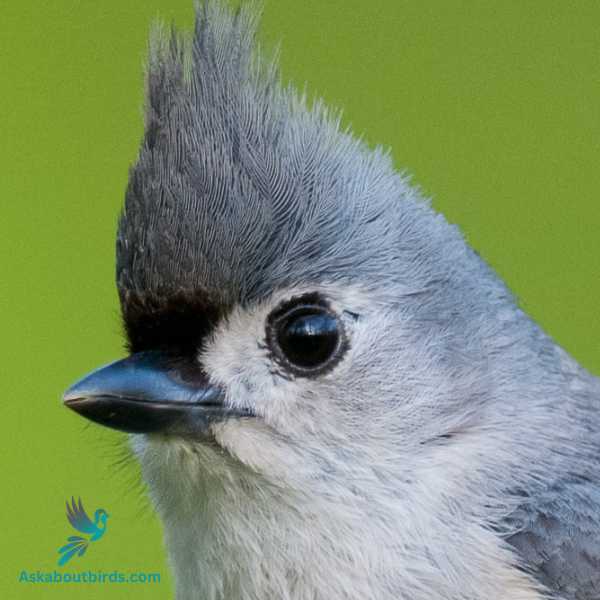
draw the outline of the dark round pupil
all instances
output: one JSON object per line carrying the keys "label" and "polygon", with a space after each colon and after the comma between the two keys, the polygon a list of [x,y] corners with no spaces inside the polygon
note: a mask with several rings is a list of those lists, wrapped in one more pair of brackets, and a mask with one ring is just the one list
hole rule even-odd
{"label": "dark round pupil", "polygon": [[287,359],[292,363],[299,366],[308,368],[318,366],[328,360],[337,348],[339,335],[337,319],[332,315],[324,312],[320,313],[314,312],[300,315],[293,315],[284,320],[278,331],[278,342]]}

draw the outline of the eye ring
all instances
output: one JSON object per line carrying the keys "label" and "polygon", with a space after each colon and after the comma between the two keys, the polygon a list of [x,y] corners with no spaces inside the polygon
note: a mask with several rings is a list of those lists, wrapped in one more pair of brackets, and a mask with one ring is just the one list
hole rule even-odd
{"label": "eye ring", "polygon": [[319,294],[307,294],[302,296],[293,297],[276,308],[268,317],[266,328],[266,341],[271,351],[272,357],[287,373],[301,377],[315,377],[331,370],[340,360],[348,348],[348,342],[342,320]]}

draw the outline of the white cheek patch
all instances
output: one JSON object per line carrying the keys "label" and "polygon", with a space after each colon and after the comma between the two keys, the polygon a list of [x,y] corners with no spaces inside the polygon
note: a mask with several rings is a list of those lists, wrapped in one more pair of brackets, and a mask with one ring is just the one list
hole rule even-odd
{"label": "white cheek patch", "polygon": [[270,363],[269,353],[264,341],[264,322],[268,313],[268,307],[258,306],[247,310],[236,308],[217,328],[199,358],[211,380],[220,385],[227,391],[227,403],[233,406],[255,408],[249,400],[255,401],[266,394],[272,393],[274,381],[269,369]]}
{"label": "white cheek patch", "polygon": [[[329,301],[333,309],[344,320],[352,320],[372,304],[364,291],[358,287],[333,285],[319,285],[280,290],[269,300],[248,308],[236,307],[228,317],[217,328],[203,350],[199,358],[211,380],[225,388],[227,392],[227,403],[233,406],[252,409],[268,423],[283,422],[292,404],[305,392],[310,392],[310,386],[305,378],[293,378],[284,369],[274,361],[266,342],[265,328],[268,316],[280,303],[295,296],[317,292]],[[305,394],[303,402],[308,401]]]}

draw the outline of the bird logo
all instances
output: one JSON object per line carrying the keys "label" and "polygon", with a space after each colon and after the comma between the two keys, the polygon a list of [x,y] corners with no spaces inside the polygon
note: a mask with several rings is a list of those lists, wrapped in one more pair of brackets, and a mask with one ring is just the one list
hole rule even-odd
{"label": "bird logo", "polygon": [[102,538],[106,530],[107,520],[109,516],[105,510],[101,508],[97,509],[94,514],[94,522],[89,518],[82,504],[81,498],[79,498],[77,503],[72,496],[70,506],[68,500],[66,503],[66,515],[69,522],[75,529],[81,533],[86,535],[86,537],[76,535],[68,537],[67,544],[58,549],[60,556],[57,564],[62,567],[76,555],[83,556],[91,542],[95,542]]}

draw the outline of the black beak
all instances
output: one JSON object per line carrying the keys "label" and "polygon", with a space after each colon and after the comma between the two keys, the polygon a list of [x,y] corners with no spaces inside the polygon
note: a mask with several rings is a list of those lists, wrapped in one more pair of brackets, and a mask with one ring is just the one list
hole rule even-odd
{"label": "black beak", "polygon": [[158,432],[194,435],[205,433],[210,423],[232,417],[252,416],[248,411],[228,408],[223,404],[224,396],[222,389],[209,383],[205,375],[196,369],[190,377],[179,365],[167,356],[158,352],[141,352],[94,371],[77,382],[66,391],[63,397],[64,404],[81,415],[99,424],[129,433],[149,433]]}

